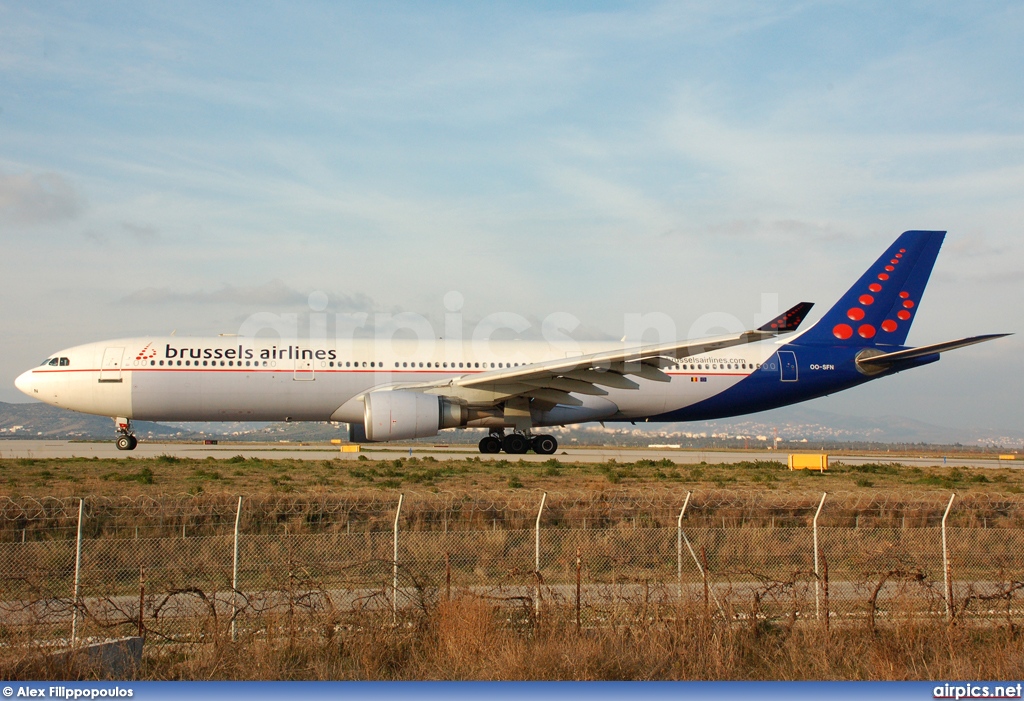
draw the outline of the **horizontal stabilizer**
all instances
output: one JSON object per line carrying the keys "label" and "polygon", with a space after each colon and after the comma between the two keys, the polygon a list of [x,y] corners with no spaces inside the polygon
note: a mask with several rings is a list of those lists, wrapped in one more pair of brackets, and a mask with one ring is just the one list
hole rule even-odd
{"label": "horizontal stabilizer", "polygon": [[812,302],[801,302],[766,324],[756,330],[762,331],[782,333],[794,331],[798,328],[813,306]]}
{"label": "horizontal stabilizer", "polygon": [[858,363],[862,365],[874,365],[878,366],[891,364],[895,362],[909,360],[939,353],[1007,336],[1012,334],[987,334],[925,346],[865,357],[858,358]]}

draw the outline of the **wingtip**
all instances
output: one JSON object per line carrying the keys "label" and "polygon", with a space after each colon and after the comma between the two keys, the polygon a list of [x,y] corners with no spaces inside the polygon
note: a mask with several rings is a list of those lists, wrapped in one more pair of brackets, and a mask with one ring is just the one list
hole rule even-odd
{"label": "wingtip", "polygon": [[794,331],[798,328],[814,305],[812,302],[800,302],[779,316],[757,329],[759,331],[778,334]]}

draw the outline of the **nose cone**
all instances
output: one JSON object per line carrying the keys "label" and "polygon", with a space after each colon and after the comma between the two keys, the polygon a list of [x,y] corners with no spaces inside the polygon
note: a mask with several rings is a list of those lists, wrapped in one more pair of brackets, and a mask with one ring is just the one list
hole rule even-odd
{"label": "nose cone", "polygon": [[23,373],[15,379],[15,384],[16,388],[27,395],[34,396],[33,388],[32,371],[30,370]]}

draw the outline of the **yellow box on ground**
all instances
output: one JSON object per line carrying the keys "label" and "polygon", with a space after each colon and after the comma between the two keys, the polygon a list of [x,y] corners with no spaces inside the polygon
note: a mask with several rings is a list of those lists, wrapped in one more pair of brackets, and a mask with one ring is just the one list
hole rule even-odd
{"label": "yellow box on ground", "polygon": [[1012,454],[1000,454],[999,456],[999,460],[1014,460],[1016,459],[1016,455]]}
{"label": "yellow box on ground", "polygon": [[331,441],[330,441],[332,445],[339,445],[343,442],[342,441],[341,439],[331,439]]}
{"label": "yellow box on ground", "polygon": [[343,453],[356,453],[360,452],[360,446],[357,444],[347,444],[345,445],[341,445],[340,451]]}
{"label": "yellow box on ground", "polygon": [[824,471],[828,469],[828,454],[790,454],[788,460],[789,470],[806,469]]}

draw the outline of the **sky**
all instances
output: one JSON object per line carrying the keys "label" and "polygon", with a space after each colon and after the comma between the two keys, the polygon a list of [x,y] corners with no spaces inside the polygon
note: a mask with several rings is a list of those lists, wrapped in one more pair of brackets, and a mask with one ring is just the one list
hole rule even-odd
{"label": "sky", "polygon": [[[908,342],[922,345],[987,332],[1024,332],[1024,18],[1021,3],[756,2],[670,3],[0,2],[0,401],[22,401],[13,378],[59,348],[108,338],[156,334],[201,335],[236,332],[256,313],[310,315],[419,313],[441,327],[453,291],[468,337],[479,320],[508,313],[528,320],[532,336],[552,314],[573,315],[579,339],[619,339],[631,314],[665,314],[683,337],[753,325],[776,298],[780,310],[805,299],[819,304],[809,322],[821,315],[904,229],[949,231]],[[851,415],[898,414],[945,426],[1021,428],[1024,391],[1024,335],[944,354],[942,362],[811,403],[826,411]]]}

